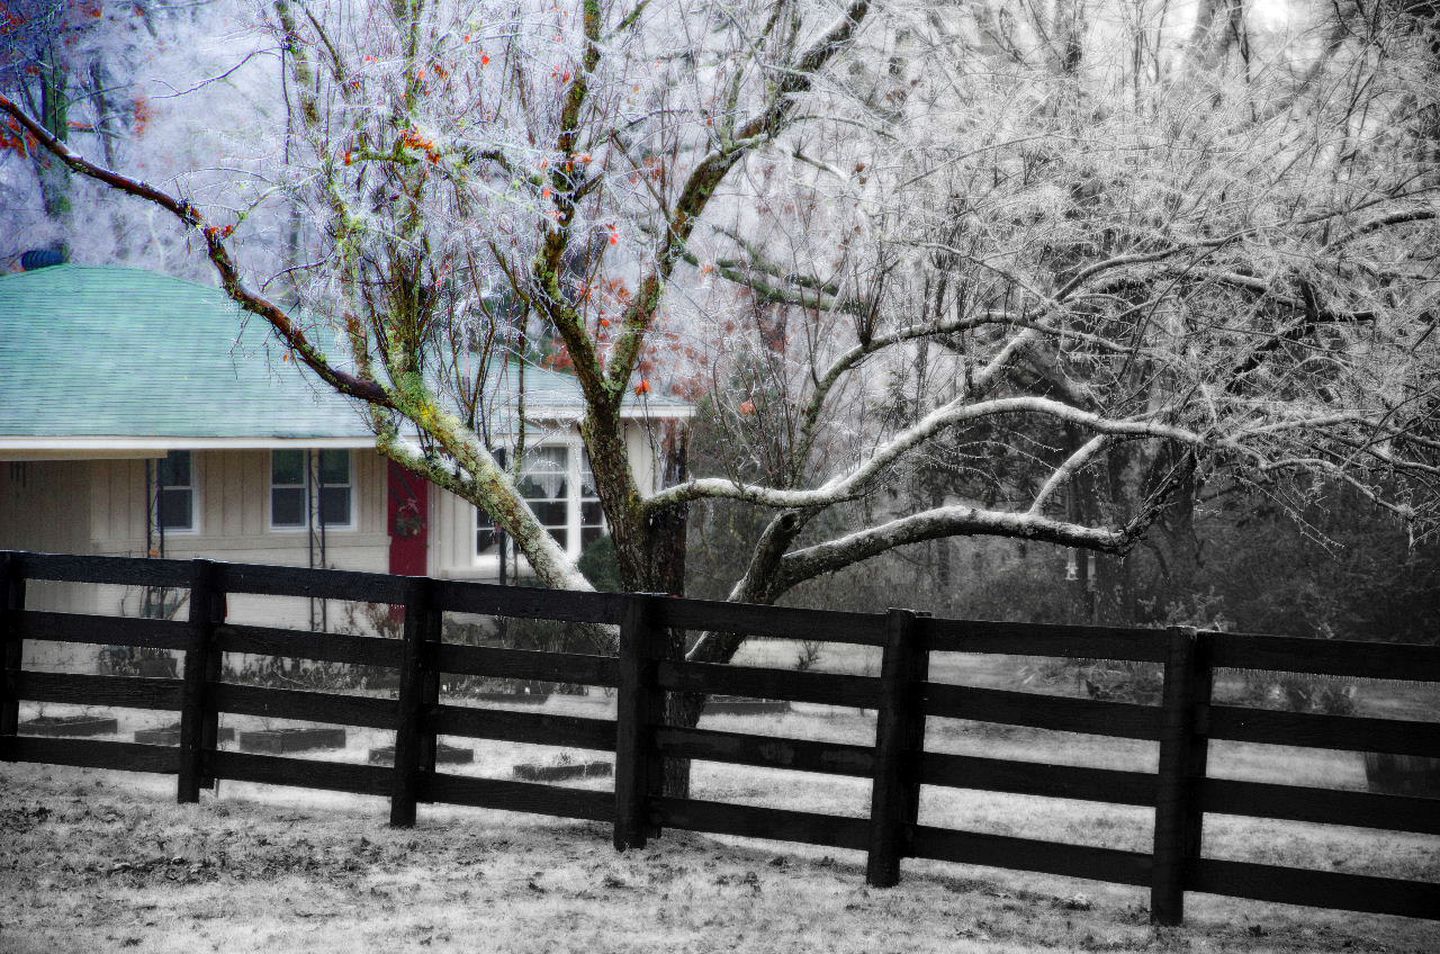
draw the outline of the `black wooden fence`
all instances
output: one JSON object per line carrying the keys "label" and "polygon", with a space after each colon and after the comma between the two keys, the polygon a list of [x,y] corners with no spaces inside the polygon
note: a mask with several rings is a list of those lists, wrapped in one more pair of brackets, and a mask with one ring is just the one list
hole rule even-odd
{"label": "black wooden fence", "polygon": [[[1210,778],[1205,770],[1208,741],[1215,739],[1440,758],[1440,724],[1272,711],[1212,704],[1212,672],[1219,667],[1440,682],[1440,648],[1196,632],[1033,625],[936,619],[905,610],[866,614],[731,604],[644,595],[564,592],[331,570],[11,552],[0,554],[4,678],[0,706],[0,759],[177,774],[179,801],[195,802],[208,780],[229,779],[390,797],[392,825],[413,825],[418,802],[441,802],[613,822],[616,847],[642,846],[664,827],[868,851],[867,880],[877,886],[894,885],[904,856],[992,866],[1150,887],[1152,921],[1179,924],[1186,891],[1425,918],[1440,918],[1440,884],[1206,858],[1200,853],[1205,816],[1209,812],[1440,835],[1440,802],[1430,799]],[[1144,853],[940,828],[920,824],[917,801],[923,784],[1154,808],[1154,850]],[[1163,704],[1152,706],[934,683],[926,677],[934,651],[1142,661],[1164,665]],[[670,756],[872,779],[869,819],[666,797],[660,788],[662,761]],[[1157,774],[1032,763],[924,751],[925,721],[930,715],[1159,742]],[[876,709],[879,718],[873,747],[661,725],[663,693],[693,691]],[[608,750],[616,754],[614,793],[456,775],[436,770],[436,735]],[[879,677],[696,663],[665,658],[664,632],[700,629],[881,647],[883,660]],[[215,743],[220,712],[394,730],[393,768],[223,751]],[[227,624],[227,593],[364,601],[405,606],[404,640]],[[180,747],[17,736],[19,700],[180,711]],[[616,721],[448,705],[438,701],[440,673],[586,684],[617,689]],[[453,645],[440,641],[445,611],[602,624],[619,627],[619,657]],[[220,678],[221,653],[259,654],[398,668],[398,700],[228,684]],[[27,579],[189,588],[188,621],[102,617],[24,609]],[[21,668],[21,645],[26,639],[147,647],[185,652],[183,679],[139,678],[33,672]]]}

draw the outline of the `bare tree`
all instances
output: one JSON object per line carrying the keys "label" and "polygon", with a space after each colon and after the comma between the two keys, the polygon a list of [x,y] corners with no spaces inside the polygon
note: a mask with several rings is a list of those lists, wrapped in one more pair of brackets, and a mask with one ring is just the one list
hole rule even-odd
{"label": "bare tree", "polygon": [[[511,536],[547,585],[588,586],[529,510],[483,432],[475,402],[514,399],[486,392],[482,356],[536,334],[555,337],[586,398],[583,433],[627,588],[681,592],[684,509],[698,499],[738,500],[770,514],[732,599],[772,602],[802,582],[909,544],[964,535],[1021,538],[1115,554],[1129,550],[1168,509],[1216,479],[1264,489],[1281,476],[1343,481],[1420,532],[1434,525],[1437,472],[1434,145],[1414,104],[1436,101],[1435,61],[1408,12],[1383,9],[1339,37],[1318,17],[1319,44],[1250,24],[1240,3],[1202,5],[1202,22],[1183,24],[1165,3],[1065,4],[1019,19],[1003,5],[777,3],[588,1],[578,10],[530,3],[365,5],[278,1],[265,24],[286,65],[290,169],[275,184],[301,212],[306,257],[288,270],[303,310],[261,293],[236,258],[247,218],[191,202],[79,155],[8,98],[0,107],[72,170],[166,209],[202,244],[225,289],[328,385],[367,404],[383,453],[488,512]],[[725,474],[686,477],[648,496],[632,475],[622,439],[621,402],[659,387],[664,373],[701,387],[742,453]],[[956,474],[955,490],[906,510],[880,492],[937,459]],[[691,659],[728,660],[737,639],[707,633],[688,650]],[[298,315],[316,315],[343,333],[337,354]],[[1201,74],[1186,63],[1240,58],[1245,68]],[[1215,41],[1220,22],[1245,26],[1243,42]],[[741,391],[727,386],[742,354],[753,369]]]}

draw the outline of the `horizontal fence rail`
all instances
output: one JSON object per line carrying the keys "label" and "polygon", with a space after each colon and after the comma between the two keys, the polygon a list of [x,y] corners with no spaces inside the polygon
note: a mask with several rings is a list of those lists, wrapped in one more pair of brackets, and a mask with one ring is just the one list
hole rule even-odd
{"label": "horizontal fence rail", "polygon": [[[612,823],[616,847],[638,847],[667,828],[804,843],[867,852],[867,879],[878,886],[896,883],[905,857],[1050,873],[1150,888],[1152,921],[1179,924],[1187,891],[1440,920],[1440,884],[1210,859],[1201,852],[1207,813],[1440,835],[1440,800],[1213,778],[1206,767],[1210,739],[1440,759],[1440,724],[1275,711],[1214,703],[1213,680],[1217,667],[1440,683],[1440,646],[1366,644],[1227,633],[936,619],[904,610],[870,614],[746,605],[638,594],[564,592],[358,572],[189,561],[0,552],[0,691],[0,760],[176,774],[179,800],[196,801],[201,788],[220,779],[388,797],[393,825],[414,824],[417,804],[440,802]],[[919,792],[926,785],[1140,807],[1155,812],[1155,842],[1146,853],[920,825]],[[1163,673],[1162,703],[1156,706],[946,684],[929,678],[935,652],[1147,662]],[[870,780],[870,817],[858,818],[673,797],[663,787],[666,759],[689,759]],[[1157,772],[1123,771],[924,751],[926,719],[962,719],[1157,743]],[[719,694],[875,710],[874,745],[796,739],[665,724],[666,694]],[[439,735],[614,752],[614,791],[475,777],[436,771]],[[220,713],[365,727],[394,733],[394,765],[359,765],[223,750],[216,742]],[[691,629],[874,647],[882,654],[878,677],[687,662],[673,651],[675,635]],[[403,608],[404,632],[400,640],[237,624],[226,621],[226,596],[240,594],[360,601]],[[19,735],[20,700],[171,711],[181,716],[179,747]],[[227,683],[219,665],[226,652],[393,669],[401,684],[396,700]],[[616,698],[615,720],[441,703],[439,687],[445,677],[475,676],[602,687]],[[588,624],[612,633],[613,655],[445,644],[440,631],[445,612]],[[151,620],[26,609],[26,583],[30,580],[172,588],[190,593],[187,620]],[[152,648],[186,654],[182,679],[27,672],[21,665],[26,640]]]}

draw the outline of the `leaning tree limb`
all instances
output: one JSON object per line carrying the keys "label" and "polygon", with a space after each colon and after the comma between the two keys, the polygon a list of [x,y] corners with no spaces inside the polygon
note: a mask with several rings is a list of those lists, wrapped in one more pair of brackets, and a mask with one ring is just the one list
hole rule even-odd
{"label": "leaning tree limb", "polygon": [[387,408],[395,408],[391,397],[378,382],[336,368],[285,310],[245,285],[225,242],[233,227],[212,224],[198,208],[185,199],[175,197],[140,180],[126,176],[86,159],[52,134],[7,97],[0,95],[0,111],[9,115],[39,144],[73,171],[125,193],[160,206],[178,219],[184,227],[199,234],[227,294],[243,308],[266,321],[295,355],[323,380],[341,393]]}

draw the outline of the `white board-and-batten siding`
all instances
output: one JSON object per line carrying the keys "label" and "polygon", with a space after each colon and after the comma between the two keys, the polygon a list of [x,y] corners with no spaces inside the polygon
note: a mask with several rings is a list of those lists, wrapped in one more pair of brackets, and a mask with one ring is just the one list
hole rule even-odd
{"label": "white board-and-batten siding", "polygon": [[[28,461],[19,467],[0,462],[0,549],[140,557],[146,554],[146,461],[142,459]],[[304,530],[270,528],[270,450],[213,450],[191,452],[196,496],[196,528],[192,531],[166,531],[163,556],[177,560],[204,557],[232,562],[303,566],[311,565],[310,535]],[[352,450],[352,528],[326,528],[325,567],[384,572],[389,566],[389,540],[386,524],[386,461],[372,450]],[[32,582],[27,583],[26,606],[36,609],[138,616],[144,591],[138,587]],[[230,622],[309,629],[311,603],[306,599],[233,594],[226,600]],[[80,644],[27,644],[26,666],[92,672],[96,648]],[[344,608],[332,604],[328,614],[331,629],[344,627]]]}

